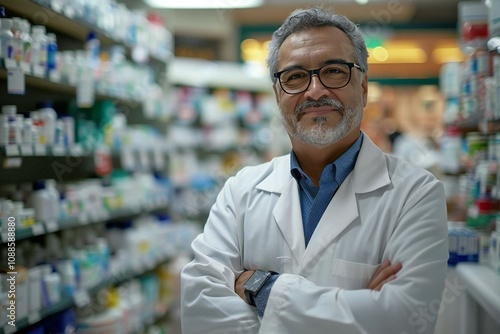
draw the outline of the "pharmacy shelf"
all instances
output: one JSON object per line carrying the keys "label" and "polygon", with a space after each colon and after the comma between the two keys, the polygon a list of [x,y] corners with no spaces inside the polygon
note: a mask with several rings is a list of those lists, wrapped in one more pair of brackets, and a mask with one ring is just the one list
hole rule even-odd
{"label": "pharmacy shelf", "polygon": [[[68,84],[60,82],[55,82],[47,79],[34,76],[33,75],[25,74],[25,80],[26,90],[32,88],[47,92],[60,94],[71,97],[76,97],[77,92],[77,88]],[[135,104],[140,103],[140,100],[111,94],[105,94],[97,92],[95,94],[95,99],[98,100],[110,99],[117,102],[126,103],[131,103]],[[0,79],[6,80],[8,75],[7,69],[1,68],[0,71]]]}
{"label": "pharmacy shelf", "polygon": [[[22,319],[16,319],[15,326],[5,325],[0,330],[0,334],[5,334],[16,333],[26,329],[31,326],[47,318],[71,307],[77,307],[81,308],[89,305],[92,296],[96,295],[101,290],[113,286],[118,285],[145,274],[149,272],[161,264],[172,258],[172,254],[163,254],[154,259],[150,259],[143,261],[140,268],[131,268],[118,272],[109,274],[108,278],[88,289],[81,289],[72,296],[65,296],[60,301],[41,310],[33,313]],[[162,313],[156,316],[163,316]]]}
{"label": "pharmacy shelf", "polygon": [[[90,23],[78,18],[70,18],[53,10],[48,6],[41,3],[43,1],[25,0],[0,0],[0,6],[4,7],[6,11],[23,17],[27,19],[35,24],[44,25],[50,29],[64,34],[83,42],[85,42],[90,31],[97,32],[102,47],[110,47],[118,44],[126,47],[128,56],[130,56],[134,47],[123,42],[115,39],[105,32]],[[157,62],[166,63],[169,57],[159,57],[150,54],[149,58]]]}
{"label": "pharmacy shelf", "polygon": [[[107,221],[130,217],[144,213],[165,209],[168,205],[167,201],[161,200],[158,200],[140,204],[134,207],[121,208],[99,213],[92,211],[84,215],[80,215],[77,217],[65,219],[59,221],[47,222],[37,222],[28,228],[21,229],[17,229],[15,240],[18,241],[50,233],[56,232],[60,230],[69,229]],[[3,230],[0,234],[0,244],[8,242],[8,232]]]}
{"label": "pharmacy shelf", "polygon": [[[87,177],[96,173],[96,152],[92,149],[86,149],[78,145],[71,147],[53,147],[41,145],[16,145],[0,146],[0,184],[17,183],[29,183],[37,179],[54,179],[59,182],[72,181]],[[130,172],[150,172],[161,171],[165,169],[169,152],[165,149],[140,148],[136,147],[132,148],[125,147],[120,151],[109,152],[112,160],[112,170],[120,169]]]}

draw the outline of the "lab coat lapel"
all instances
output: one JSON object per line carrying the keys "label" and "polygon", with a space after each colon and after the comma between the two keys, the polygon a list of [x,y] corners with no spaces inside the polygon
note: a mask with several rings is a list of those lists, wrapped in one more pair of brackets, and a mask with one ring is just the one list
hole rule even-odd
{"label": "lab coat lapel", "polygon": [[279,198],[273,211],[274,218],[285,240],[293,255],[295,263],[299,263],[303,255],[305,248],[305,243],[301,211],[300,201],[297,186],[297,182],[292,178],[290,178]]}
{"label": "lab coat lapel", "polygon": [[282,236],[285,240],[285,244],[289,247],[289,254],[292,254],[294,263],[298,264],[303,255],[305,248],[305,244],[299,195],[298,190],[298,185],[295,179],[290,175],[290,155],[279,158],[276,167],[271,174],[258,184],[257,188],[261,190],[277,194],[279,196],[272,213],[274,220],[278,227]]}
{"label": "lab coat lapel", "polygon": [[365,193],[369,192],[389,184],[390,182],[385,156],[377,146],[365,135],[363,141],[354,169],[343,182],[326,209],[314,232],[302,259],[299,265],[298,272],[301,272],[324,252],[326,248],[333,253],[331,255],[333,258],[334,247],[329,247],[333,241],[337,237],[359,216],[358,205],[356,194]]}

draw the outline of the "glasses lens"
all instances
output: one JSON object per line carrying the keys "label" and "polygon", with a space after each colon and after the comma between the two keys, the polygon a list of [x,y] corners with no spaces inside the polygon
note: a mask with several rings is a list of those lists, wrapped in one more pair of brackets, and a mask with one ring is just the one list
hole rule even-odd
{"label": "glasses lens", "polygon": [[321,81],[326,87],[331,88],[339,88],[345,86],[349,82],[350,78],[350,74],[351,72],[349,66],[345,64],[329,64],[322,68],[319,75]]}
{"label": "glasses lens", "polygon": [[310,78],[310,74],[306,70],[298,69],[294,69],[283,72],[280,77],[280,82],[283,89],[288,93],[295,93],[300,92],[306,89],[309,83]]}

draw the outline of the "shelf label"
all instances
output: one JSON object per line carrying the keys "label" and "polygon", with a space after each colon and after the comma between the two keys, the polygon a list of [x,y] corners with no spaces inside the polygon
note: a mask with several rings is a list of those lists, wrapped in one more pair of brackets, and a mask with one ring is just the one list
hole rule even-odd
{"label": "shelf label", "polygon": [[25,76],[22,68],[20,67],[13,67],[15,68],[8,69],[8,79],[7,77],[8,85],[8,93],[10,94],[21,95],[25,94]]}
{"label": "shelf label", "polygon": [[4,159],[3,166],[6,169],[15,168],[19,168],[22,164],[22,159],[19,157],[11,157],[13,158],[8,158]]}
{"label": "shelf label", "polygon": [[35,145],[35,154],[38,156],[46,156],[47,154],[47,149],[45,145],[43,145],[37,144],[39,145]]}
{"label": "shelf label", "polygon": [[61,145],[57,146],[53,146],[52,149],[52,154],[55,156],[65,156],[66,154],[66,150],[64,146],[60,146]]}
{"label": "shelf label", "polygon": [[19,147],[16,145],[8,145],[5,147],[6,155],[9,156],[19,156]]}
{"label": "shelf label", "polygon": [[70,152],[71,156],[77,157],[82,156],[83,156],[83,148],[79,145],[75,145],[70,148]]}
{"label": "shelf label", "polygon": [[20,148],[22,157],[23,156],[32,156],[33,154],[33,147],[30,145],[22,145]]}
{"label": "shelf label", "polygon": [[36,223],[31,227],[33,236],[36,236],[44,234],[44,229],[42,224]]}
{"label": "shelf label", "polygon": [[88,292],[85,290],[79,290],[78,292],[77,290],[73,296],[73,299],[76,306],[80,308],[90,304],[90,297]]}
{"label": "shelf label", "polygon": [[59,230],[59,226],[57,222],[55,221],[47,221],[46,223],[45,221],[45,226],[47,233],[54,232],[58,230]]}

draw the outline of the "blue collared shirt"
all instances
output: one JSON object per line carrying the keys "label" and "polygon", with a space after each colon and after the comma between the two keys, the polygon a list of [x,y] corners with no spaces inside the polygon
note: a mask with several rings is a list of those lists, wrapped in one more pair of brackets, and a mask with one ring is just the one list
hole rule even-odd
{"label": "blue collared shirt", "polygon": [[[291,174],[297,181],[299,185],[299,194],[306,247],[317,223],[329,204],[333,196],[342,183],[354,168],[355,163],[360,150],[363,138],[363,134],[361,132],[358,138],[353,145],[336,160],[325,167],[320,178],[319,187],[315,186],[310,178],[301,168],[293,151],[291,153]],[[271,291],[272,286],[279,276],[276,274],[269,279],[256,296],[256,305],[259,316],[263,316],[267,301]],[[313,204],[316,210],[312,214],[318,217],[310,217]],[[316,222],[308,226],[308,221],[312,221]],[[326,191],[320,191],[324,186]]]}

